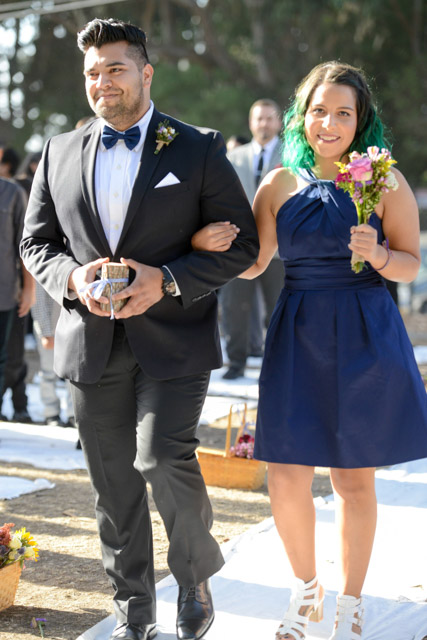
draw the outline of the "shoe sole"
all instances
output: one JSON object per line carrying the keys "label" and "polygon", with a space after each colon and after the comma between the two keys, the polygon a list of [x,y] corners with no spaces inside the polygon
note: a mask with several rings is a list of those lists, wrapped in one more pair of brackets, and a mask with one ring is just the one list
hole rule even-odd
{"label": "shoe sole", "polygon": [[[147,637],[147,640],[152,640],[156,637],[157,633],[157,629],[155,626],[149,633]],[[114,640],[116,639],[112,636],[111,635],[110,640]]]}

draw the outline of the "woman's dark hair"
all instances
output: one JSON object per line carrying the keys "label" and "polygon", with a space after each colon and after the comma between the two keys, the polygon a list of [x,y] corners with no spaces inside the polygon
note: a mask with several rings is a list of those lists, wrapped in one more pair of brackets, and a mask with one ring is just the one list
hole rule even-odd
{"label": "woman's dark hair", "polygon": [[77,42],[79,48],[84,54],[91,47],[99,48],[106,44],[124,41],[129,44],[129,55],[136,63],[139,67],[143,67],[149,60],[146,48],[146,44],[147,40],[145,32],[135,25],[114,19],[103,19],[95,18],[90,22],[78,33]]}
{"label": "woman's dark hair", "polygon": [[372,95],[365,77],[362,71],[348,64],[334,61],[319,64],[305,77],[295,90],[295,95],[290,107],[284,117],[283,152],[283,165],[295,172],[300,168],[308,168],[313,166],[315,162],[313,150],[308,143],[305,134],[305,115],[315,90],[323,83],[341,84],[353,88],[356,96],[357,118],[357,127],[355,137],[348,151],[366,152],[369,146],[387,147],[383,126],[376,109]]}

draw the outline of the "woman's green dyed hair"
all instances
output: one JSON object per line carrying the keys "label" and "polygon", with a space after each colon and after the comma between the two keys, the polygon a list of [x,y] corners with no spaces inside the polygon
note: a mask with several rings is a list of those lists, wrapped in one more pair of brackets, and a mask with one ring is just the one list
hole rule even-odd
{"label": "woman's green dyed hair", "polygon": [[282,156],[283,166],[288,168],[295,173],[300,168],[311,168],[315,163],[314,152],[308,143],[305,134],[305,115],[315,90],[323,83],[343,84],[352,87],[356,93],[357,116],[358,123],[355,137],[348,151],[366,152],[369,146],[385,147],[390,148],[385,137],[383,125],[377,113],[373,98],[365,77],[362,71],[347,64],[335,61],[318,64],[302,81],[295,90],[295,95],[290,107],[284,116],[284,126]]}

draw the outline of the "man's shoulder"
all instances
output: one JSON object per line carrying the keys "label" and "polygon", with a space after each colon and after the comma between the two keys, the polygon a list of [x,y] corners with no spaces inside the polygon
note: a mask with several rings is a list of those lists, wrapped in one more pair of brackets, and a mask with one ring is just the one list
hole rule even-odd
{"label": "man's shoulder", "polygon": [[229,159],[232,164],[237,163],[235,164],[240,164],[245,161],[249,158],[253,156],[253,147],[251,141],[249,143],[236,147],[227,154]]}
{"label": "man's shoulder", "polygon": [[73,129],[53,136],[48,140],[48,144],[57,148],[66,150],[66,145],[80,142],[82,138],[89,134],[97,133],[99,128],[99,123],[98,119],[94,119],[78,128],[79,129]]}
{"label": "man's shoulder", "polygon": [[195,142],[201,142],[205,141],[208,145],[212,138],[216,138],[223,139],[222,134],[217,130],[208,127],[204,127],[190,124],[173,117],[167,114],[156,112],[153,116],[159,119],[159,124],[167,120],[169,125],[170,126],[175,129],[178,134],[188,137],[188,140],[192,140]]}

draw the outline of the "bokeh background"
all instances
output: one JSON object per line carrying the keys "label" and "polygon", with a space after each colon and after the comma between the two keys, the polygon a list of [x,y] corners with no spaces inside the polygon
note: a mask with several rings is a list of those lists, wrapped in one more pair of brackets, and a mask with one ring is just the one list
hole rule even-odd
{"label": "bokeh background", "polygon": [[14,147],[23,157],[27,151],[39,151],[49,136],[72,128],[80,118],[90,113],[85,97],[82,70],[82,55],[76,47],[76,32],[93,17],[116,17],[140,25],[148,34],[148,49],[155,71],[153,99],[161,110],[190,123],[220,129],[226,138],[232,134],[248,135],[247,114],[252,101],[261,97],[274,98],[285,110],[296,85],[311,68],[322,60],[339,59],[363,68],[369,77],[383,118],[390,130],[394,156],[417,195],[424,219],[427,203],[427,0],[143,0],[22,0],[15,2],[0,2],[0,144]]}

